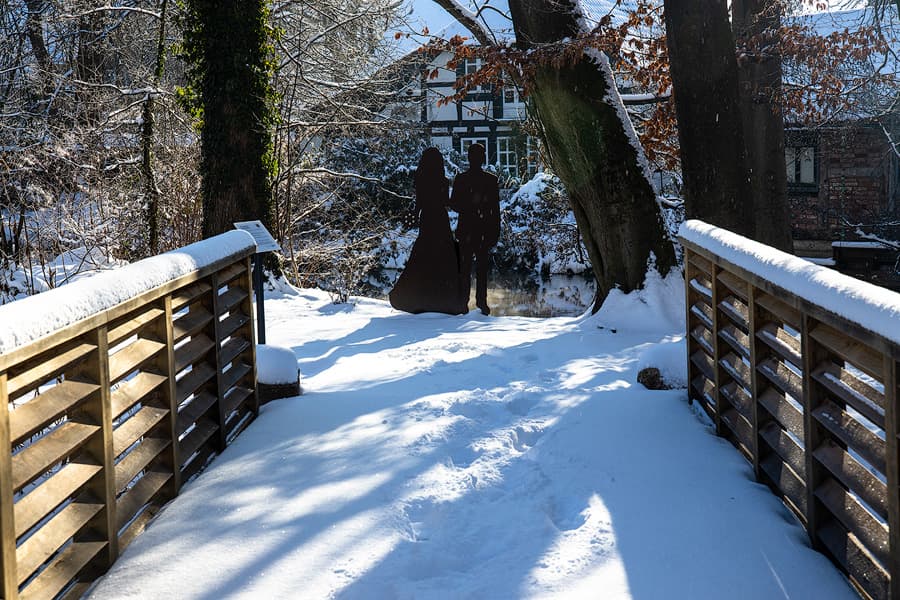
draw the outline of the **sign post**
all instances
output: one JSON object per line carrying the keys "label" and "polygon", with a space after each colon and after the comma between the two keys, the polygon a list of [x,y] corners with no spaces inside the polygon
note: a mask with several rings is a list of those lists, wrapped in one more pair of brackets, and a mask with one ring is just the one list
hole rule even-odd
{"label": "sign post", "polygon": [[263,282],[263,254],[268,252],[281,250],[280,246],[261,221],[254,221],[234,222],[235,228],[250,233],[256,243],[256,252],[253,256],[253,284],[256,300],[257,322],[257,343],[266,344],[265,331],[264,297]]}

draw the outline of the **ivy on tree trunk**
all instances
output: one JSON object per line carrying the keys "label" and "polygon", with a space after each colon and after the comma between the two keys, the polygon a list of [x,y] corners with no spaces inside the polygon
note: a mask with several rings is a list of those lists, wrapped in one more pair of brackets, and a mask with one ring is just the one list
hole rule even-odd
{"label": "ivy on tree trunk", "polygon": [[277,122],[276,96],[271,84],[274,67],[273,33],[268,23],[268,2],[261,0],[185,0],[183,5],[184,49],[188,64],[189,88],[182,90],[181,99],[199,120],[201,136],[201,164],[203,207],[202,235],[209,237],[231,229],[235,221],[260,220],[269,227],[273,213],[272,183],[277,173],[277,160],[274,153],[273,130]]}

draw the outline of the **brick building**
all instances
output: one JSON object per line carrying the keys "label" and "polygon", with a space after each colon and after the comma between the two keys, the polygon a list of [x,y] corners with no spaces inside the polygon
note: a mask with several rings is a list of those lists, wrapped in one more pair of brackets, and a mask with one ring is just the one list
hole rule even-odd
{"label": "brick building", "polygon": [[792,214],[793,237],[797,240],[817,240],[828,241],[854,238],[855,225],[872,225],[900,219],[900,161],[881,125],[876,122],[862,120],[814,130],[786,128],[785,137],[788,193]]}

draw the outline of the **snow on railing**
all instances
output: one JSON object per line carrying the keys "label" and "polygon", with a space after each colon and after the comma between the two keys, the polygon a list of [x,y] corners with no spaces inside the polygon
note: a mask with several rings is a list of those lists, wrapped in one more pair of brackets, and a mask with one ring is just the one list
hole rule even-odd
{"label": "snow on railing", "polygon": [[730,439],[753,465],[755,476],[783,499],[807,528],[812,544],[844,570],[865,597],[900,599],[900,491],[898,389],[900,362],[900,294],[862,282],[699,221],[687,221],[679,232],[685,254],[689,396],[698,401],[714,422],[718,434]]}
{"label": "snow on railing", "polygon": [[249,233],[234,231],[0,307],[0,397],[9,408],[0,412],[0,598],[52,598],[62,594],[76,598],[108,567],[162,505],[178,493],[181,483],[197,473],[258,414],[250,257],[256,247]]}

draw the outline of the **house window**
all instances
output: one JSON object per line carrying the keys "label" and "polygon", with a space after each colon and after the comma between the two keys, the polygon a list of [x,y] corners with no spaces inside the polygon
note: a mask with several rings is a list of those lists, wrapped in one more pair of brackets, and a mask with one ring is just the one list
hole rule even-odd
{"label": "house window", "polygon": [[[475,58],[473,59],[464,59],[462,66],[462,75],[470,76],[475,74],[482,67],[482,63],[481,59]],[[482,91],[482,85],[472,87],[471,92],[475,92]]]}
{"label": "house window", "polygon": [[497,139],[497,161],[500,171],[508,177],[515,177],[518,175],[517,170],[517,158],[512,138],[506,137],[501,137]]}
{"label": "house window", "polygon": [[507,86],[504,90],[503,94],[504,104],[520,104],[521,100],[518,91],[515,87]]}
{"label": "house window", "polygon": [[[475,143],[481,143],[485,148],[486,154],[488,150],[488,142],[487,138],[482,137],[478,138],[472,137],[474,138],[462,138],[460,141],[460,148],[463,155],[467,155],[468,150],[471,145]],[[486,161],[487,163],[487,156]]]}
{"label": "house window", "polygon": [[815,148],[807,146],[805,147],[787,147],[785,150],[785,160],[786,166],[787,182],[791,184],[801,184],[812,185],[816,184],[815,169]]}

